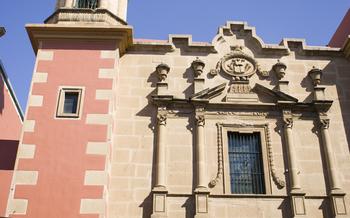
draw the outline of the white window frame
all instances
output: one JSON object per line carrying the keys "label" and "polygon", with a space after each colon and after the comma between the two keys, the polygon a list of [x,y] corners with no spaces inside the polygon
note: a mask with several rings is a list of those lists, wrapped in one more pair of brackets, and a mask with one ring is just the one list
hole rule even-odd
{"label": "white window frame", "polygon": [[[63,86],[59,87],[57,104],[56,109],[56,113],[55,117],[57,118],[70,119],[77,119],[81,117],[83,105],[84,93],[84,87],[66,86]],[[69,93],[67,92],[72,93],[70,92],[76,93],[78,94],[78,98],[77,107],[76,113],[64,113],[64,109],[65,93]]]}

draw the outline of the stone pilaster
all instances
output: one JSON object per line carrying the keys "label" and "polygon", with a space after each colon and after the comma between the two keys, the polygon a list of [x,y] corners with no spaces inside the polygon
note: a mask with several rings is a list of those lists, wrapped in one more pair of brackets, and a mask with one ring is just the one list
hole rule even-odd
{"label": "stone pilaster", "polygon": [[157,136],[156,159],[156,171],[155,186],[152,191],[153,195],[153,212],[151,216],[153,218],[160,218],[167,217],[167,199],[166,176],[166,142],[165,144],[166,131],[167,115],[166,108],[160,107],[158,108],[157,123]]}
{"label": "stone pilaster", "polygon": [[294,145],[293,134],[293,119],[292,114],[290,110],[283,110],[284,131],[285,139],[287,150],[288,162],[288,166],[290,181],[290,189],[291,205],[293,213],[293,217],[297,217],[306,215],[305,204],[305,193],[301,189],[299,175],[299,169]]}
{"label": "stone pilaster", "polygon": [[207,170],[205,144],[205,122],[204,107],[196,107],[195,117],[196,119],[196,138],[195,145],[196,145],[195,149],[196,155],[197,183],[195,192],[196,218],[209,217],[208,201],[209,193],[207,186]]}
{"label": "stone pilaster", "polygon": [[319,115],[320,125],[320,129],[322,140],[322,148],[324,149],[324,153],[325,161],[327,165],[327,169],[329,184],[329,189],[330,191],[329,196],[331,200],[332,204],[332,209],[334,217],[339,217],[344,216],[348,213],[346,213],[345,198],[344,200],[345,193],[342,189],[337,171],[337,165],[334,152],[332,147],[331,140],[329,133],[329,129],[330,121],[327,116]]}

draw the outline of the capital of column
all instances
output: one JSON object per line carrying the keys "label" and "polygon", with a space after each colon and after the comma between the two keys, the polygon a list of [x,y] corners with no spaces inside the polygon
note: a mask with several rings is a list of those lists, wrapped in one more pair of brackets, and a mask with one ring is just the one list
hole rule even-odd
{"label": "capital of column", "polygon": [[164,125],[165,127],[167,120],[167,114],[163,113],[164,114],[158,114],[157,117],[158,125]]}
{"label": "capital of column", "polygon": [[320,125],[321,129],[328,129],[330,124],[330,119],[326,118],[321,118],[320,121]]}
{"label": "capital of column", "polygon": [[203,115],[196,115],[196,125],[199,126],[204,126],[205,124],[205,116]]}
{"label": "capital of column", "polygon": [[284,118],[283,119],[285,129],[286,128],[293,128],[293,118],[291,117],[286,117]]}

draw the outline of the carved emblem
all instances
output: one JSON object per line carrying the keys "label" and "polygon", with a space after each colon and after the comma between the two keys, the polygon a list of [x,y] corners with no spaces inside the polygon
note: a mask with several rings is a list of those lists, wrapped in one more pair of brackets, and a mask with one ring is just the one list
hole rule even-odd
{"label": "carved emblem", "polygon": [[240,81],[246,81],[258,70],[258,66],[256,61],[250,56],[246,54],[242,51],[242,47],[238,46],[235,46],[230,53],[224,56],[218,63],[215,70],[211,70],[210,74],[213,76],[217,75],[221,70],[227,74],[231,76],[232,76],[233,80]]}

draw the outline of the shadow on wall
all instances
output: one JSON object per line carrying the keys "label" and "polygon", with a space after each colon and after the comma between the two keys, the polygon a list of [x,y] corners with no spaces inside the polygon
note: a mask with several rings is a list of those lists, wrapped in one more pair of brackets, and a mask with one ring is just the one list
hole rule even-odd
{"label": "shadow on wall", "polygon": [[15,140],[0,140],[0,170],[14,170],[14,169],[19,141]]}

